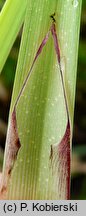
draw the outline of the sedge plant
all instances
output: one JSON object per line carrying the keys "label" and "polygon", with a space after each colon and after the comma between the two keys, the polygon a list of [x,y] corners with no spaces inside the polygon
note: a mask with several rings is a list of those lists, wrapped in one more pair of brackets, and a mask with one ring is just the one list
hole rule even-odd
{"label": "sedge plant", "polygon": [[22,37],[13,90],[9,119],[9,120],[3,168],[0,192],[1,190],[1,197],[8,199],[51,199],[69,199],[70,196],[71,147],[72,135],[74,108],[75,94],[76,78],[77,62],[80,24],[81,4],[81,0],[56,0],[52,1],[48,0],[41,1],[27,0],[27,3],[25,19]]}

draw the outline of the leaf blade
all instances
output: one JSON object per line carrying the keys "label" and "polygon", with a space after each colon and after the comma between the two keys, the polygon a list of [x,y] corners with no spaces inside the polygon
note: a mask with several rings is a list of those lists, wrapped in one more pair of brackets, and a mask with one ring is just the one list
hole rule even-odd
{"label": "leaf blade", "polygon": [[[23,23],[25,15],[26,4],[26,0],[21,2],[20,0],[7,0],[4,5],[0,14],[0,73],[4,65],[8,55],[16,38],[17,35]],[[17,13],[17,18],[15,18],[16,16]]]}

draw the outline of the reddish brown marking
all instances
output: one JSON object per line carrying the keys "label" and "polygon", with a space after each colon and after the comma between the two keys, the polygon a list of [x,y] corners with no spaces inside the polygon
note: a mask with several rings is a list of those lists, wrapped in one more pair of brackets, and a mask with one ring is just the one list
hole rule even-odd
{"label": "reddish brown marking", "polygon": [[[67,124],[65,133],[60,143],[56,145],[52,145],[50,156],[51,156],[52,169],[58,167],[59,172],[61,169],[60,185],[60,189],[63,185],[64,179],[65,176],[66,178],[66,183],[65,187],[66,193],[66,199],[69,199],[70,197],[70,128],[69,113],[66,94],[65,88],[63,75],[62,71],[61,64],[60,50],[57,36],[55,23],[53,23],[51,27],[51,32],[53,37],[55,50],[56,52],[58,62],[60,71],[61,79],[62,83],[63,91],[65,102],[66,109],[67,115]],[[57,145],[57,149],[56,147]],[[56,158],[57,156],[57,160]]]}
{"label": "reddish brown marking", "polygon": [[16,140],[16,144],[15,142],[17,149],[18,147],[18,151],[19,149],[21,146],[21,144],[19,138]]}
{"label": "reddish brown marking", "polygon": [[57,33],[56,35],[56,30],[55,23],[53,23],[51,27],[51,31],[53,36],[55,47],[56,52],[58,57],[58,62],[60,65],[60,50],[58,42]]}
{"label": "reddish brown marking", "polygon": [[57,143],[53,145],[51,145],[50,159],[51,161],[51,167],[50,167],[52,171],[52,175],[54,176],[55,175],[58,180],[58,176],[59,178],[59,180],[58,191],[60,194],[63,189],[65,184],[65,199],[69,199],[70,197],[70,125],[68,122],[64,136],[62,138],[61,142],[59,144]]}
{"label": "reddish brown marking", "polygon": [[65,176],[66,174],[66,198],[69,199],[70,199],[70,126],[69,122],[68,122],[66,130],[64,136],[58,146],[58,149],[59,159],[61,163],[60,167],[61,166],[62,166],[64,174]]}
{"label": "reddish brown marking", "polygon": [[38,50],[34,59],[34,63],[42,51],[43,48],[47,42],[49,37],[49,32],[48,32],[42,42],[38,49]]}
{"label": "reddish brown marking", "polygon": [[50,157],[51,162],[52,161],[53,155],[53,149],[51,144],[51,146]]}
{"label": "reddish brown marking", "polygon": [[14,108],[12,113],[12,117],[11,117],[14,130],[15,130],[15,133],[17,131],[17,127],[16,114],[16,109]]}
{"label": "reddish brown marking", "polygon": [[8,175],[10,175],[12,170],[13,169],[9,169],[8,171]]}
{"label": "reddish brown marking", "polygon": [[0,192],[3,194],[5,191],[6,193],[7,188],[4,186],[3,186]]}
{"label": "reddish brown marking", "polygon": [[14,130],[17,135],[16,137],[16,141],[15,144],[18,149],[18,151],[21,146],[20,140],[18,136],[17,123],[16,116],[16,112],[15,107],[12,113],[12,121]]}
{"label": "reddish brown marking", "polygon": [[11,173],[17,157],[19,150],[21,146],[18,134],[17,125],[16,116],[16,112],[15,107],[14,109],[11,115],[10,114],[9,127],[7,133],[6,145],[7,145],[5,160],[4,168],[1,182],[1,192],[3,193],[5,187],[7,190],[9,180],[10,180]]}

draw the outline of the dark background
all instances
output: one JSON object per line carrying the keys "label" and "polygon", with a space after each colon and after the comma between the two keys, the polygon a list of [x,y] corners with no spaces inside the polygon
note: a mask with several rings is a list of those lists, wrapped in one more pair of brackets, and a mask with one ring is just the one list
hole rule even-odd
{"label": "dark background", "polygon": [[[86,0],[83,0],[82,10],[81,23],[80,37],[79,52],[77,76],[76,97],[75,105],[74,124],[73,139],[72,170],[71,191],[71,199],[79,199],[86,200]],[[1,75],[0,76],[0,170],[1,170],[3,162],[3,155],[5,144],[8,117],[10,105],[12,91],[15,73],[18,55],[21,36],[20,32],[14,44],[9,56],[3,69],[3,71]],[[0,11],[2,7],[5,1],[6,0],[0,0]]]}

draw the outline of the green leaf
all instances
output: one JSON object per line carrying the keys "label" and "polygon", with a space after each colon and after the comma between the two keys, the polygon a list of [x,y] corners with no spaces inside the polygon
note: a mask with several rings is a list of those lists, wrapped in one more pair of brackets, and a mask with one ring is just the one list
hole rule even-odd
{"label": "green leaf", "polygon": [[0,73],[4,65],[10,51],[14,42],[19,31],[23,23],[25,15],[26,4],[26,0],[23,0],[21,4],[21,0],[6,0],[5,4],[4,5],[0,14]]}

